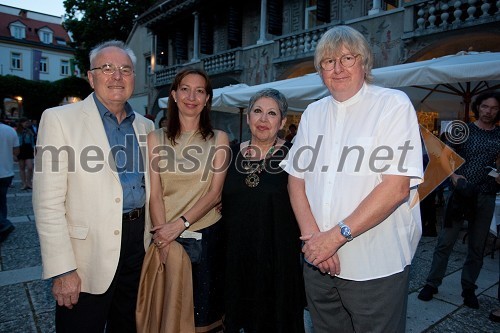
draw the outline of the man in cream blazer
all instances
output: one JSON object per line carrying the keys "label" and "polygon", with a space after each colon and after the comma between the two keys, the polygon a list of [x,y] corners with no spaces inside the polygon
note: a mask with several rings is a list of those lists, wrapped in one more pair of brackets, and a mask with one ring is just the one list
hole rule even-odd
{"label": "man in cream blazer", "polygon": [[94,93],[81,102],[45,110],[42,116],[38,134],[33,193],[33,204],[41,248],[44,278],[53,278],[53,294],[57,302],[56,313],[56,331],[61,332],[103,332],[105,326],[107,332],[135,332],[135,306],[142,262],[145,250],[150,245],[149,192],[148,161],[145,136],[154,129],[154,123],[133,111],[127,101],[133,92],[135,77],[134,69],[135,57],[132,51],[119,41],[110,41],[97,46],[90,54],[91,69],[87,74]]}

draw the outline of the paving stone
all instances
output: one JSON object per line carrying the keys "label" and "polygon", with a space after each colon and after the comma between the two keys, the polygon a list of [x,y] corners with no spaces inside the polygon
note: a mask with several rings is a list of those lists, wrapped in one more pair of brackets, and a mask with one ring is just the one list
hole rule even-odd
{"label": "paving stone", "polygon": [[40,333],[54,333],[55,331],[55,325],[54,321],[55,315],[55,310],[51,311],[36,314],[35,317],[35,321],[39,330]]}
{"label": "paving stone", "polygon": [[[0,287],[0,293],[2,301],[0,304],[0,323],[2,323],[10,321],[14,321],[24,316],[27,317],[31,317],[31,310],[26,291],[24,283],[19,283]],[[0,329],[0,332],[8,332],[10,331],[5,331]]]}
{"label": "paving stone", "polygon": [[[32,316],[30,312],[26,312],[18,315],[14,320],[6,321],[0,321],[0,332],[11,333],[29,333],[33,332],[34,333],[38,331]],[[55,328],[53,331],[46,331],[47,333],[51,333],[55,332]]]}
{"label": "paving stone", "polygon": [[2,251],[1,258],[2,270],[12,270],[24,268],[28,267],[39,266],[42,264],[41,261],[40,246],[35,246],[35,247],[15,249],[8,251]]}
{"label": "paving stone", "polygon": [[35,313],[40,314],[55,311],[55,301],[51,291],[52,283],[50,279],[47,280],[39,280],[26,283],[26,288],[27,286],[29,296],[31,299]]}

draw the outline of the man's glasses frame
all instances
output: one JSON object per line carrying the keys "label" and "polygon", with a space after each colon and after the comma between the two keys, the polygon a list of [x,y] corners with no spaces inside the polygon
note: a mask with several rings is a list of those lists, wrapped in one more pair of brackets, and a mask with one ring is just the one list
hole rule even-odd
{"label": "man's glasses frame", "polygon": [[95,67],[90,69],[90,71],[98,70],[99,69],[101,70],[103,74],[108,75],[113,75],[118,69],[121,75],[128,76],[129,76],[135,73],[131,66],[126,65],[118,67],[112,64],[107,63],[99,67]]}
{"label": "man's glasses frame", "polygon": [[362,55],[359,54],[355,55],[349,54],[345,54],[340,57],[340,59],[326,58],[322,60],[321,59],[320,65],[322,69],[326,71],[330,71],[334,69],[336,64],[338,60],[344,68],[349,68],[354,66],[358,57]]}

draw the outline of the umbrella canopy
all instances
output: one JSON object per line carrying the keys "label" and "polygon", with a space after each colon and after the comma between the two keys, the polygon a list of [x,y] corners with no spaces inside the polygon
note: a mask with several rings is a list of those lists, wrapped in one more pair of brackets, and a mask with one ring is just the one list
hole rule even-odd
{"label": "umbrella canopy", "polygon": [[[222,103],[221,94],[224,93],[234,91],[240,89],[250,87],[243,83],[231,85],[215,89],[213,89],[212,106],[212,110],[226,112],[235,113],[239,112],[237,107],[225,105]],[[168,104],[168,97],[158,99],[158,104],[160,108],[167,108]]]}
{"label": "umbrella canopy", "polygon": [[257,92],[266,88],[273,88],[278,90],[286,96],[289,106],[289,111],[304,111],[309,104],[328,95],[329,93],[317,73],[313,73],[298,77],[277,81],[251,86],[242,89],[238,89],[233,91],[222,93],[221,98],[223,104],[227,106],[231,106],[239,108],[246,108],[251,97]]}
{"label": "umbrella canopy", "polygon": [[476,95],[486,91],[500,88],[500,53],[480,52],[460,52],[460,53],[424,61],[373,69],[374,83],[381,86],[397,88],[406,92],[412,101],[416,109],[435,111],[442,113],[448,113],[448,118],[459,118],[455,114],[463,112],[465,121],[468,121],[471,100]]}
{"label": "umbrella canopy", "polygon": [[[440,112],[447,111],[457,112],[469,109],[471,99],[476,95],[484,91],[500,88],[500,53],[486,52],[460,52],[459,54],[446,56],[429,60],[373,69],[374,84],[385,87],[396,88],[404,91],[408,94],[416,109],[435,110]],[[268,88],[274,88],[280,90],[287,98],[290,111],[302,111],[312,102],[330,94],[317,73],[313,73],[299,77],[236,89],[222,92],[220,96],[222,105],[228,108],[228,112],[238,112],[238,108],[246,108],[251,96],[261,89]],[[465,112],[466,121],[469,113]]]}

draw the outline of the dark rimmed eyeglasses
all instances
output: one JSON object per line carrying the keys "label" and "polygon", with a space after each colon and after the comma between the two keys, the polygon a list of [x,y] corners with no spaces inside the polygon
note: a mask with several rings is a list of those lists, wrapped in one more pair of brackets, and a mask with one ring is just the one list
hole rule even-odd
{"label": "dark rimmed eyeglasses", "polygon": [[[341,56],[339,60],[341,65],[346,68],[349,68],[353,66],[356,62],[357,57],[361,55],[359,54],[355,55],[347,54],[342,56]],[[337,60],[332,58],[325,58],[327,59],[323,59],[320,63],[321,68],[326,71],[330,71],[334,69]]]}
{"label": "dark rimmed eyeglasses", "polygon": [[134,72],[133,68],[127,65],[118,67],[112,64],[105,64],[100,67],[91,68],[90,71],[96,70],[100,69],[104,75],[113,75],[118,69],[121,74],[125,76],[129,76],[133,74]]}

